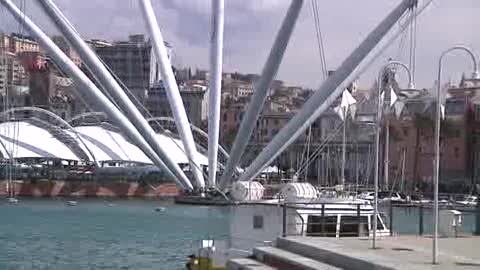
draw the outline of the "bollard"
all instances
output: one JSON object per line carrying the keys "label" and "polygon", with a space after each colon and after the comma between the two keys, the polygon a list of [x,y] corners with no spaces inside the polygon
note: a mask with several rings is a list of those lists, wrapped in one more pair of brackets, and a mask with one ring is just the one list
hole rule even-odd
{"label": "bollard", "polygon": [[390,200],[389,209],[389,216],[390,232],[390,236],[393,236],[393,208],[392,202]]}
{"label": "bollard", "polygon": [[419,207],[419,235],[423,235],[423,207],[421,204]]}
{"label": "bollard", "polygon": [[480,200],[479,202],[477,198],[476,213],[476,222],[475,235],[480,235]]}
{"label": "bollard", "polygon": [[325,218],[325,205],[326,204],[322,203],[321,208],[321,214],[322,218],[321,227],[322,236],[326,236],[325,227],[325,221],[326,223],[324,216]]}
{"label": "bollard", "polygon": [[287,207],[285,202],[283,205],[282,213],[283,211],[282,220],[282,237],[286,237],[287,235]]}

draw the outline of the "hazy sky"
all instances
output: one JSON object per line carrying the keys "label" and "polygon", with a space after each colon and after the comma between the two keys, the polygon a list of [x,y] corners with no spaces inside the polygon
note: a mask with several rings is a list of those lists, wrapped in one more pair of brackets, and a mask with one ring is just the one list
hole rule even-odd
{"label": "hazy sky", "polygon": [[[291,1],[284,0],[225,0],[226,12],[224,70],[251,73],[260,73],[281,22]],[[436,77],[438,54],[454,44],[465,44],[480,52],[480,21],[477,17],[480,13],[480,0],[435,0],[418,21],[417,77],[417,87],[431,87]],[[325,43],[326,61],[329,69],[335,69],[376,25],[398,4],[401,0],[317,0],[320,8],[320,17]],[[182,66],[188,65],[204,68],[208,67],[208,47],[210,23],[210,0],[152,0],[164,36],[174,47],[174,64]],[[57,4],[84,38],[126,39],[129,34],[146,32],[137,0],[55,0]],[[290,84],[298,84],[315,88],[320,84],[320,62],[315,35],[311,5],[311,0],[305,0],[301,14],[277,77],[286,81]],[[391,57],[408,63],[408,45],[401,49],[397,41],[361,79],[361,86],[369,87],[380,65]],[[456,57],[451,57],[446,60],[445,78],[458,79],[462,72],[471,73],[471,64],[468,58],[460,54]],[[25,12],[50,34],[57,33],[33,0],[16,0],[25,3]],[[0,11],[0,27],[9,32],[21,29],[2,7]],[[421,5],[426,0],[420,0]]]}

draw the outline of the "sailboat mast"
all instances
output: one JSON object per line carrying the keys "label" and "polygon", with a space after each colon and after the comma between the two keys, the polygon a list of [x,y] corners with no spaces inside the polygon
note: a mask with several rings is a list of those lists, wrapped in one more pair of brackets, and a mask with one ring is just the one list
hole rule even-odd
{"label": "sailboat mast", "polygon": [[347,116],[347,111],[348,107],[344,107],[342,112],[344,116],[343,130],[342,141],[342,153],[341,172],[341,185],[344,186],[345,184],[345,174],[346,154],[346,136]]}
{"label": "sailboat mast", "polygon": [[308,182],[309,162],[310,163],[309,159],[310,157],[310,148],[311,134],[312,130],[310,125],[308,132],[307,140],[306,155],[306,159],[305,176],[305,182]]}
{"label": "sailboat mast", "polygon": [[406,148],[404,148],[403,151],[402,165],[401,176],[401,185],[400,189],[403,193],[404,188],[405,174],[405,170],[406,154]]}
{"label": "sailboat mast", "polygon": [[370,53],[388,32],[392,26],[398,22],[408,8],[416,2],[412,0],[404,0],[389,14],[345,60],[340,66],[321,86],[307,101],[295,115],[273,138],[265,147],[240,177],[238,181],[245,181],[258,175],[264,167],[277,158],[277,156],[292,144],[297,138],[303,134],[306,130],[322,113],[326,111],[345,89],[343,84],[347,81],[357,76],[356,71],[358,66]]}

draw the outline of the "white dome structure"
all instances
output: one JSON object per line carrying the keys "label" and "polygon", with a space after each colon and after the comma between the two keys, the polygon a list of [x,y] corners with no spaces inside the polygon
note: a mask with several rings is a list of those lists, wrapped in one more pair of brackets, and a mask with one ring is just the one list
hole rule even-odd
{"label": "white dome structure", "polygon": [[72,160],[77,161],[81,159],[67,146],[59,140],[54,137],[51,133],[44,129],[28,122],[18,121],[20,122],[5,122],[0,124],[0,153],[5,158],[46,158]]}
{"label": "white dome structure", "polygon": [[297,182],[293,183],[289,183],[283,186],[280,192],[281,196],[283,197],[286,202],[304,202],[313,200],[318,197],[318,190],[314,186],[309,183],[300,183]]}
{"label": "white dome structure", "polygon": [[263,197],[264,192],[264,188],[262,184],[256,181],[236,181],[232,186],[230,190],[231,197],[236,201],[254,201],[261,200]]}
{"label": "white dome structure", "polygon": [[[48,158],[77,161],[81,160],[103,162],[113,161],[120,162],[124,161],[150,164],[154,164],[141,150],[120,133],[106,128],[102,126],[78,126],[71,130],[48,126],[43,127],[36,122],[28,121],[17,121],[0,123],[0,154],[5,158]],[[162,134],[157,134],[157,139],[174,161],[179,164],[188,164],[188,159],[184,151],[182,142],[178,139],[169,137]],[[199,165],[208,165],[208,160],[206,156],[197,152],[195,157]]]}

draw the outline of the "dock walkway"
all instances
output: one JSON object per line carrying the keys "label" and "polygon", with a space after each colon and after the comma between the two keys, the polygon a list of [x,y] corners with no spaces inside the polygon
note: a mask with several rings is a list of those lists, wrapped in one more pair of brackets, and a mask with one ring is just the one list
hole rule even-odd
{"label": "dock walkway", "polygon": [[[432,265],[432,238],[427,236],[420,237],[416,236],[400,236],[398,237],[388,237],[377,240],[377,249],[371,249],[371,239],[347,238],[297,237],[278,238],[275,249],[270,249],[271,256],[269,260],[265,260],[262,256],[258,256],[260,248],[254,251],[254,256],[258,261],[282,270],[282,261],[291,265],[292,255],[287,258],[282,258],[283,253],[295,254],[325,264],[325,267],[315,267],[309,268],[301,267],[297,269],[341,269],[362,270],[375,269],[404,270],[430,269],[447,270],[480,269],[480,236],[466,236],[455,238],[439,238],[439,264]],[[276,250],[282,250],[277,254],[273,254]],[[291,269],[290,267],[284,269]]]}

